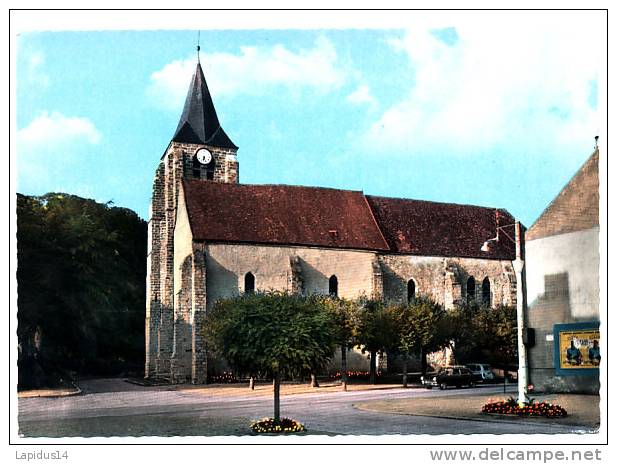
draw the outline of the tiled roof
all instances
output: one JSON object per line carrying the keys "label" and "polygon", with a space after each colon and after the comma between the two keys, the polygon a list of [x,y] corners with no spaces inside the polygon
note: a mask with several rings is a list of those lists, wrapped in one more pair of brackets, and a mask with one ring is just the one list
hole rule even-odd
{"label": "tiled roof", "polygon": [[309,187],[278,185],[253,185],[220,183],[196,180],[185,180],[183,185],[189,218],[195,240],[300,245],[327,247],[377,250],[386,251],[388,247],[374,219],[364,196],[361,192]]}
{"label": "tiled roof", "polygon": [[500,234],[501,240],[491,243],[490,251],[484,252],[480,250],[484,242],[496,236],[497,220],[500,226],[506,226],[515,223],[514,219],[507,211],[475,206],[406,199],[366,196],[390,248],[392,252],[416,255],[514,259],[515,245],[504,234],[514,237],[514,227],[506,227]]}
{"label": "tiled roof", "polygon": [[490,208],[415,200],[365,196],[362,192],[299,186],[230,184],[186,179],[183,184],[188,212],[194,239],[206,241],[295,245],[372,250],[416,255],[514,259],[514,244],[503,235],[507,234],[513,237],[513,226],[505,229],[499,242],[493,242],[490,252],[480,251],[483,242],[496,236],[496,220],[502,226],[515,223],[508,211]]}
{"label": "tiled roof", "polygon": [[595,150],[573,177],[553,200],[526,233],[526,240],[532,240],[567,233],[590,229],[599,225],[599,151]]}

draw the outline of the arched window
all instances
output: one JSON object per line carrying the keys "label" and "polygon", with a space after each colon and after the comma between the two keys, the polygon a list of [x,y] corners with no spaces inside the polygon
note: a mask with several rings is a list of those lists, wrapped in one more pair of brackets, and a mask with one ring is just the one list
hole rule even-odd
{"label": "arched window", "polygon": [[332,275],[329,279],[329,295],[334,296],[338,296],[338,280],[336,276]]}
{"label": "arched window", "polygon": [[254,293],[255,287],[255,279],[254,275],[250,272],[249,272],[245,274],[244,285],[244,289],[245,293]]}
{"label": "arched window", "polygon": [[475,280],[473,276],[470,276],[467,281],[467,302],[470,303],[474,301],[475,300],[476,292],[476,285]]}
{"label": "arched window", "polygon": [[416,287],[415,283],[413,279],[410,279],[407,284],[407,299],[408,303],[412,302],[415,298],[416,291]]}
{"label": "arched window", "polygon": [[491,303],[491,293],[490,282],[488,278],[489,277],[485,277],[482,283],[482,303],[485,305],[490,305]]}

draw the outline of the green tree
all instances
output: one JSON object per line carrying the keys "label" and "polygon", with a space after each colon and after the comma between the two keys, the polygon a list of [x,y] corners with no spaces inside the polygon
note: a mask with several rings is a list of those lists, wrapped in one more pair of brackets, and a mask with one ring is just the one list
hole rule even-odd
{"label": "green tree", "polygon": [[454,351],[457,362],[463,363],[481,361],[506,367],[516,363],[516,347],[517,341],[516,308],[509,306],[501,306],[495,307],[460,304],[448,313],[448,330],[450,339],[454,342]]}
{"label": "green tree", "polygon": [[232,368],[240,374],[253,376],[262,375],[272,376],[274,389],[274,419],[280,422],[280,383],[282,378],[293,377],[325,367],[334,353],[335,345],[335,328],[329,313],[325,311],[319,298],[279,292],[267,292],[265,293],[246,294],[232,298],[219,300],[206,317],[205,334],[210,347],[225,359]]}
{"label": "green tree", "polygon": [[487,362],[504,368],[517,363],[517,331],[516,308],[512,306],[501,305],[494,308],[486,307],[481,307],[478,312],[475,319],[476,333],[476,348],[479,358]]}
{"label": "green tree", "polygon": [[406,305],[398,305],[393,307],[396,317],[397,340],[396,347],[397,352],[401,354],[403,361],[403,387],[407,387],[407,364],[409,355],[420,355],[424,374],[426,370],[426,354],[445,346],[448,342],[448,334],[444,325],[446,314],[442,306],[436,303],[426,296],[420,296]]}
{"label": "green tree", "polygon": [[460,363],[468,362],[475,357],[476,337],[477,333],[476,331],[475,320],[479,307],[474,304],[460,303],[447,312],[446,331],[450,344],[453,350],[453,355],[455,362]]}
{"label": "green tree", "polygon": [[20,387],[37,386],[51,383],[73,371],[84,373],[112,373],[143,366],[143,326],[145,302],[145,262],[147,235],[146,224],[132,211],[61,193],[51,193],[38,197],[17,195],[18,309],[18,334],[21,350],[19,360]]}
{"label": "green tree", "polygon": [[359,320],[357,338],[358,342],[362,347],[363,352],[368,351],[370,354],[370,384],[376,384],[376,356],[378,352],[384,352],[396,347],[397,342],[396,313],[392,306],[387,305],[381,298],[362,298],[358,300],[359,310]]}
{"label": "green tree", "polygon": [[358,306],[356,301],[329,296],[321,297],[321,303],[325,309],[329,312],[334,324],[334,336],[340,347],[341,353],[341,380],[343,392],[347,390],[348,377],[347,376],[347,350],[352,347],[357,345],[357,339],[359,323],[359,315]]}

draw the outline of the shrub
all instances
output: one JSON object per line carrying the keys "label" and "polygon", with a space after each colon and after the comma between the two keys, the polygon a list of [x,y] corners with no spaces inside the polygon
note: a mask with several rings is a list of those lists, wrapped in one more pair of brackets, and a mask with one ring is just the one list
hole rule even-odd
{"label": "shrub", "polygon": [[210,384],[211,383],[226,384],[239,383],[240,381],[233,372],[223,372],[222,374],[210,376],[208,380]]}
{"label": "shrub", "polygon": [[528,402],[519,404],[514,398],[510,397],[508,400],[494,401],[490,401],[482,407],[482,414],[498,414],[524,416],[537,417],[545,417],[554,418],[567,416],[567,411],[562,407],[558,405],[549,403],[544,401],[540,402],[532,400]]}
{"label": "shrub", "polygon": [[264,418],[257,421],[253,421],[250,428],[256,433],[296,433],[305,431],[305,428],[303,424],[291,418],[283,418],[279,421],[277,421],[273,418]]}
{"label": "shrub", "polygon": [[[347,371],[347,377],[350,379],[357,379],[370,380],[370,371]],[[330,374],[330,378],[334,380],[339,380],[342,376],[342,372],[337,371],[334,373]],[[376,375],[378,377],[382,376],[382,372],[377,370]]]}

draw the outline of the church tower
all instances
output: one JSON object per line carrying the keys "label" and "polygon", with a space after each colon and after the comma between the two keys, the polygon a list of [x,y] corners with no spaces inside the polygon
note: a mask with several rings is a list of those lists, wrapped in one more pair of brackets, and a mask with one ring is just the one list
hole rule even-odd
{"label": "church tower", "polygon": [[[145,342],[146,346],[145,377],[177,381],[190,380],[177,378],[174,374],[174,337],[178,337],[177,323],[174,308],[174,234],[179,187],[183,179],[197,179],[207,182],[239,183],[238,164],[236,156],[238,148],[227,135],[220,124],[201,66],[198,62],[192,79],[178,126],[157,168],[154,179],[148,228],[147,287]],[[205,382],[206,373],[204,367],[203,372],[194,370],[192,381],[198,383]]]}

